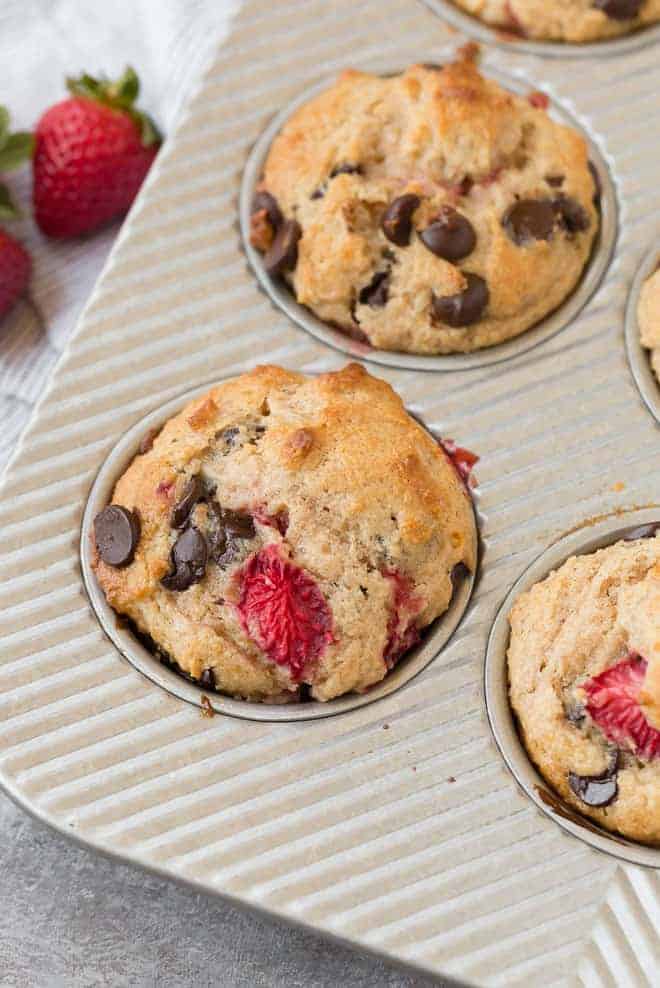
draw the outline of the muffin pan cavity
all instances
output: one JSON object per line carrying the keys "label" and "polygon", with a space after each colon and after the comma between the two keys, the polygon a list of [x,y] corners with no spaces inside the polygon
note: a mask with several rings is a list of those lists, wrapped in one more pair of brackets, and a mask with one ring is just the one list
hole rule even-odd
{"label": "muffin pan cavity", "polygon": [[641,396],[645,404],[660,425],[660,383],[656,378],[651,366],[650,353],[641,343],[637,312],[641,289],[646,281],[660,265],[660,243],[656,241],[653,246],[643,258],[632,283],[626,309],[625,322],[625,338],[627,354],[632,374]]}
{"label": "muffin pan cavity", "polygon": [[567,832],[594,848],[634,864],[660,869],[660,849],[634,842],[602,828],[570,807],[552,790],[531,761],[520,738],[508,694],[507,653],[509,642],[509,613],[517,598],[560,566],[571,556],[590,553],[623,539],[639,537],[644,528],[660,522],[660,507],[655,506],[612,515],[594,525],[587,525],[562,537],[542,553],[522,574],[508,593],[497,614],[491,630],[487,646],[484,685],[487,714],[492,733],[501,755],[520,787],[539,809]]}
{"label": "muffin pan cavity", "polygon": [[[96,579],[92,566],[93,528],[94,517],[110,502],[115,483],[139,451],[144,437],[156,432],[188,402],[218,382],[210,382],[176,397],[138,421],[120,438],[103,463],[92,485],[82,518],[80,552],[83,581],[95,615],[104,631],[125,659],[137,670],[162,689],[205,710],[249,720],[282,722],[313,720],[347,712],[387,696],[410,681],[438,656],[457,628],[466,610],[477,578],[478,568],[472,574],[460,568],[456,573],[454,594],[447,610],[423,632],[421,642],[408,652],[383,680],[363,694],[352,693],[324,703],[314,700],[281,704],[251,702],[233,698],[211,691],[165,664],[157,656],[132,629],[128,623],[110,607]],[[474,514],[473,534],[476,558],[479,559],[477,517],[472,498]]]}
{"label": "muffin pan cavity", "polygon": [[[575,289],[560,306],[535,325],[510,340],[469,353],[442,355],[415,354],[376,349],[325,323],[306,307],[300,304],[284,281],[270,276],[265,269],[262,255],[250,244],[250,220],[254,198],[272,142],[287,121],[297,109],[329,87],[334,81],[334,76],[307,88],[273,118],[255,143],[245,164],[239,198],[239,216],[243,247],[259,284],[270,298],[291,320],[318,340],[352,357],[393,368],[428,371],[456,371],[492,365],[524,353],[550,338],[573,321],[597,289],[608,268],[616,243],[618,227],[618,208],[615,188],[605,159],[597,143],[564,107],[551,101],[549,111],[553,118],[581,133],[587,142],[591,161],[601,190],[600,201],[601,225],[589,260]],[[524,96],[537,90],[533,77],[528,80],[507,75],[486,63],[482,68],[483,74],[518,95]],[[398,73],[404,67],[371,63],[360,67],[386,76]],[[441,63],[452,59],[453,53],[449,50],[445,56],[428,60]],[[425,57],[420,53],[416,61],[423,62]]]}

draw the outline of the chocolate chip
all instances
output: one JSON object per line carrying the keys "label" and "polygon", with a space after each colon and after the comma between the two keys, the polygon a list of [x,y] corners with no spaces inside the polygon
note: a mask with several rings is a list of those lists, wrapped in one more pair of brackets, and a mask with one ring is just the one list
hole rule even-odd
{"label": "chocolate chip", "polygon": [[210,553],[215,562],[222,567],[227,566],[240,552],[239,541],[252,539],[256,533],[253,518],[248,514],[223,508],[216,502],[212,500],[209,504],[209,524],[208,541]]}
{"label": "chocolate chip", "polygon": [[618,750],[611,756],[609,765],[604,772],[594,776],[584,776],[570,771],[568,778],[570,788],[577,797],[588,806],[597,807],[607,806],[615,800],[618,794],[617,772],[619,760]]}
{"label": "chocolate chip", "polygon": [[231,536],[241,539],[252,539],[255,535],[255,528],[252,516],[246,513],[235,511],[228,509],[220,508],[222,523],[225,529]]}
{"label": "chocolate chip", "polygon": [[296,220],[285,220],[279,228],[271,245],[265,254],[263,261],[265,269],[270,276],[277,276],[296,267],[298,255],[298,243],[302,235],[302,229]]}
{"label": "chocolate chip", "polygon": [[269,193],[265,191],[260,191],[254,197],[251,211],[253,215],[262,210],[266,212],[267,217],[274,232],[276,232],[283,221],[283,215],[275,198]]}
{"label": "chocolate chip", "polygon": [[561,187],[564,181],[565,177],[564,175],[547,175],[545,180],[549,186],[554,187]]}
{"label": "chocolate chip", "polygon": [[623,536],[623,541],[631,541],[648,538],[653,538],[660,530],[660,522],[655,522],[640,526],[639,526],[631,530]]}
{"label": "chocolate chip", "polygon": [[322,186],[317,188],[311,193],[310,198],[312,200],[317,200],[323,198],[325,194],[325,188],[326,187]]}
{"label": "chocolate chip", "polygon": [[466,287],[462,292],[448,296],[438,296],[434,293],[432,297],[432,313],[434,318],[454,328],[458,328],[470,325],[479,320],[489,301],[489,291],[486,281],[477,274],[462,272],[467,283]]}
{"label": "chocolate chip", "polygon": [[467,218],[450,206],[443,206],[437,218],[424,230],[420,234],[420,238],[425,247],[437,256],[449,261],[457,261],[469,255],[475,247],[476,239],[474,228]]}
{"label": "chocolate chip", "polygon": [[414,194],[405,194],[393,200],[384,214],[381,223],[382,229],[388,240],[402,247],[409,245],[412,228],[412,215],[420,204],[420,198]]}
{"label": "chocolate chip", "polygon": [[362,168],[359,164],[343,163],[334,167],[330,173],[330,180],[340,174],[362,174]]}
{"label": "chocolate chip", "polygon": [[215,674],[213,668],[205,668],[203,671],[199,681],[202,687],[209,690],[216,690],[216,683]]}
{"label": "chocolate chip", "polygon": [[588,161],[588,167],[593,179],[595,186],[595,191],[593,197],[593,202],[595,206],[599,207],[602,195],[602,183],[600,175],[592,161]]}
{"label": "chocolate chip", "polygon": [[193,584],[200,581],[205,573],[208,553],[206,542],[202,534],[195,527],[190,526],[179,536],[171,551],[171,572],[162,578],[161,583],[166,589],[179,592],[187,589]]}
{"label": "chocolate chip", "polygon": [[205,495],[203,482],[199,475],[195,475],[189,480],[184,489],[181,498],[173,508],[171,516],[171,525],[173,528],[180,529],[184,527],[188,519],[191,512],[195,506]]}
{"label": "chocolate chip", "polygon": [[612,19],[619,20],[626,20],[636,18],[642,5],[643,0],[594,0],[593,5],[594,8],[601,11],[607,16]]}
{"label": "chocolate chip", "polygon": [[389,290],[390,270],[375,273],[370,283],[359,292],[359,300],[360,304],[365,304],[373,308],[382,307],[386,305],[389,295]]}
{"label": "chocolate chip", "polygon": [[586,231],[589,228],[590,222],[589,216],[579,202],[570,197],[565,196],[561,196],[554,200],[553,205],[560,223],[569,234]]}
{"label": "chocolate chip", "polygon": [[235,447],[237,439],[240,433],[240,430],[238,426],[232,426],[219,431],[215,433],[215,438],[222,440],[223,446],[222,455],[227,455],[231,449]]}
{"label": "chocolate chip", "polygon": [[532,240],[548,240],[553,232],[556,218],[556,212],[553,202],[548,199],[521,199],[512,204],[505,212],[502,219],[502,225],[510,239],[518,245],[523,245]]}
{"label": "chocolate chip", "polygon": [[120,505],[108,505],[94,518],[94,530],[96,547],[99,555],[103,562],[117,568],[128,565],[133,559],[140,536],[140,522],[137,513],[129,510]]}

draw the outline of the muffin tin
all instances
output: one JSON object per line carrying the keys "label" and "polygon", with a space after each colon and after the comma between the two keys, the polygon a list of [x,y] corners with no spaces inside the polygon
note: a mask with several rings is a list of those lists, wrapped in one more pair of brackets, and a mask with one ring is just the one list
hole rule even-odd
{"label": "muffin tin", "polygon": [[[141,440],[152,429],[159,429],[186,404],[218,382],[212,382],[191,390],[169,401],[138,421],[123,435],[104,461],[93,483],[82,518],[80,545],[82,576],[92,606],[103,629],[122,655],[140,672],[157,685],[175,696],[204,708],[208,702],[217,713],[251,720],[279,722],[313,720],[347,712],[385,697],[408,682],[437,658],[459,624],[469,602],[478,572],[466,573],[457,580],[453,597],[447,610],[424,633],[420,644],[404,656],[384,679],[363,694],[352,693],[324,703],[312,701],[302,703],[280,704],[257,703],[232,698],[206,690],[188,678],[166,667],[136,636],[128,625],[120,620],[109,605],[94,575],[91,562],[94,517],[110,500],[115,483],[138,452]],[[478,559],[478,537],[477,514],[473,498],[474,520],[474,556]]]}
{"label": "muffin tin", "polygon": [[[484,52],[483,71],[508,77],[525,89],[542,89],[575,119],[602,154],[619,202],[619,229],[614,254],[597,291],[562,331],[502,362],[437,375],[386,363],[378,370],[432,430],[478,452],[479,517],[483,546],[482,564],[469,608],[440,655],[400,689],[336,716],[305,722],[261,722],[219,714],[210,718],[123,662],[89,604],[80,569],[80,525],[96,472],[109,464],[93,495],[101,498],[132,448],[126,432],[148,412],[158,417],[183,391],[268,361],[310,373],[337,368],[346,358],[306,332],[259,290],[241,244],[236,205],[245,164],[269,119],[316,82],[351,63],[368,66],[440,60],[453,40],[444,20],[412,0],[339,0],[331,6],[312,0],[272,8],[249,0],[159,159],[5,479],[0,514],[4,571],[13,575],[0,589],[0,783],[27,810],[85,845],[394,959],[418,970],[482,985],[653,985],[657,979],[657,916],[660,909],[660,872],[639,866],[647,849],[627,846],[594,834],[550,815],[513,778],[493,738],[483,694],[484,658],[491,628],[502,600],[526,566],[574,528],[579,548],[600,534],[586,519],[629,512],[658,501],[660,466],[658,424],[640,399],[625,357],[625,307],[644,246],[657,242],[660,194],[647,138],[660,124],[658,57],[648,36],[608,43],[620,58],[595,45],[576,62],[567,49],[551,59],[499,41]],[[495,733],[524,783],[525,761],[506,740],[492,693],[487,699]]]}
{"label": "muffin tin", "polygon": [[643,258],[632,283],[625,314],[625,339],[628,358],[631,370],[641,396],[646,405],[660,425],[660,383],[656,378],[651,365],[649,351],[641,345],[640,332],[637,317],[637,310],[640,292],[644,283],[657,268],[660,263],[660,242],[657,238],[653,245]]}
{"label": "muffin tin", "polygon": [[[574,319],[596,290],[606,271],[615,247],[618,221],[616,196],[609,170],[601,150],[570,112],[554,102],[548,110],[555,119],[582,132],[589,146],[589,156],[597,173],[601,188],[601,227],[589,261],[576,288],[559,307],[534,326],[511,340],[466,354],[426,355],[379,350],[353,339],[347,334],[324,322],[306,307],[298,303],[288,286],[280,279],[271,277],[265,272],[262,254],[250,244],[250,222],[252,201],[272,142],[287,121],[299,107],[329,87],[335,78],[331,76],[301,92],[272,119],[253,147],[243,172],[239,201],[240,224],[244,250],[260,284],[273,301],[294,321],[318,340],[343,352],[349,357],[366,360],[379,365],[420,371],[453,371],[491,365],[523,353],[552,337]],[[523,97],[534,88],[527,80],[514,77],[493,67],[484,72],[505,88]],[[400,72],[405,65],[377,61],[353,64],[358,68],[384,75]],[[439,53],[438,62],[448,61],[454,53],[448,49]]]}

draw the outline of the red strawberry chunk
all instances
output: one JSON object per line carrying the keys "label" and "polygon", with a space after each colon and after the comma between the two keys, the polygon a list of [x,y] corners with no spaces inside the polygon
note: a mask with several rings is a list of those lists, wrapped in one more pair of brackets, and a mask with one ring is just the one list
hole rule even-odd
{"label": "red strawberry chunk", "polygon": [[628,657],[585,683],[583,687],[587,695],[586,712],[609,740],[618,744],[626,744],[640,758],[651,759],[660,755],[660,733],[647,720],[639,702],[639,695],[646,672],[647,662],[641,656],[631,653]]}
{"label": "red strawberry chunk", "polygon": [[393,668],[397,661],[420,640],[420,632],[414,622],[415,617],[420,613],[424,606],[422,598],[413,593],[413,584],[410,578],[395,570],[390,570],[382,574],[393,583],[393,604],[388,623],[388,637],[383,656],[384,661],[388,669]]}
{"label": "red strawberry chunk", "polygon": [[549,106],[549,97],[544,93],[540,91],[533,91],[528,94],[528,101],[533,107],[546,110]]}
{"label": "red strawberry chunk", "polygon": [[475,486],[475,481],[470,479],[470,475],[473,467],[479,460],[479,456],[467,449],[459,446],[451,439],[440,439],[439,443],[461,479],[466,486],[470,483]]}
{"label": "red strawberry chunk", "polygon": [[276,546],[270,545],[253,555],[240,574],[240,595],[238,610],[243,628],[274,663],[288,667],[294,680],[299,680],[311,664],[320,658],[327,645],[333,641],[331,611],[322,593],[310,574],[281,557]]}

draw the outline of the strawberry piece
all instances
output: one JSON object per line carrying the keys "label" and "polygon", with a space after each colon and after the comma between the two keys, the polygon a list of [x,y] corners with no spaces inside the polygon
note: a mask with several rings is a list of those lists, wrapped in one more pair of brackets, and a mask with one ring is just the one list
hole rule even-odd
{"label": "strawberry piece", "polygon": [[124,214],[130,207],[158,151],[160,136],[149,117],[135,109],[134,103],[139,91],[139,80],[130,67],[117,83],[84,75],[79,79],[66,81],[72,96],[50,108],[41,118],[37,126],[33,168],[34,175],[33,198],[37,223],[46,235],[62,238],[85,234]]}
{"label": "strawberry piece", "polygon": [[238,610],[243,629],[273,661],[288,668],[294,680],[299,680],[309,666],[321,656],[326,646],[333,641],[331,610],[313,578],[305,571],[280,556],[277,547],[270,545],[253,555],[240,574],[240,595]]}
{"label": "strawberry piece", "polygon": [[30,276],[32,265],[30,256],[20,243],[0,228],[0,318],[11,309],[26,287]]}
{"label": "strawberry piece", "polygon": [[660,732],[647,721],[639,702],[639,695],[646,672],[647,663],[641,656],[631,653],[625,659],[583,684],[587,697],[585,709],[594,722],[609,740],[618,744],[627,744],[639,758],[651,759],[660,755]]}
{"label": "strawberry piece", "polygon": [[423,608],[423,602],[421,598],[413,593],[413,584],[410,578],[396,570],[384,571],[383,575],[393,583],[393,605],[388,622],[388,637],[383,656],[384,661],[388,669],[392,669],[396,662],[420,640],[420,632],[413,621]]}
{"label": "strawberry piece", "polygon": [[536,108],[547,110],[549,106],[549,97],[541,91],[533,91],[528,94],[527,98],[530,105]]}
{"label": "strawberry piece", "polygon": [[439,443],[461,479],[466,486],[470,483],[473,487],[476,483],[470,476],[473,467],[479,460],[479,456],[467,449],[459,446],[452,439],[440,439]]}

